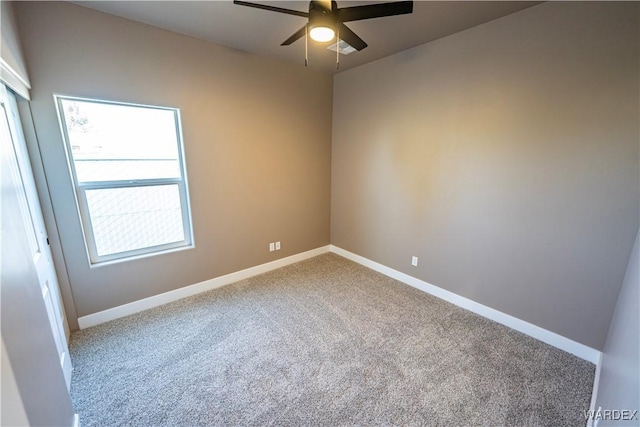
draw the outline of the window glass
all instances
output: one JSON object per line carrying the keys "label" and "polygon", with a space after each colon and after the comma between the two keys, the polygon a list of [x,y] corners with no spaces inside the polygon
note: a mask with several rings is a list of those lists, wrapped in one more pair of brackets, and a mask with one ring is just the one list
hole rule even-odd
{"label": "window glass", "polygon": [[174,111],[117,104],[110,104],[68,99],[63,99],[61,103],[63,108],[68,137],[78,182],[129,180],[156,178],[180,178],[180,167]]}
{"label": "window glass", "polygon": [[91,219],[98,256],[106,255],[177,242],[184,240],[184,233],[182,221],[182,213],[178,185],[155,186],[98,189],[88,190],[86,194],[88,208]]}

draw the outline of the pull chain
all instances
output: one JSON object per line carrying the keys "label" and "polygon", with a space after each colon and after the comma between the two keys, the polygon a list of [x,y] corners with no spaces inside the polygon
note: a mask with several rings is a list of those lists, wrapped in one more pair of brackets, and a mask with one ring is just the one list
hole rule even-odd
{"label": "pull chain", "polygon": [[308,65],[308,29],[309,25],[307,23],[305,26],[305,67],[309,66]]}
{"label": "pull chain", "polygon": [[340,31],[338,27],[337,31],[336,42],[336,69],[339,70],[339,58],[340,40]]}

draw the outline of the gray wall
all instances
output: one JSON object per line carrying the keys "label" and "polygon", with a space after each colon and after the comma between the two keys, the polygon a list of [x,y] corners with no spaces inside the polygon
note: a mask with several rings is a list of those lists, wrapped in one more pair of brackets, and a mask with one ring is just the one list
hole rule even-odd
{"label": "gray wall", "polygon": [[7,426],[26,426],[29,424],[16,379],[13,372],[13,368],[5,348],[4,340],[1,340],[0,369],[0,377],[1,381],[0,390],[1,399],[0,404],[0,425]]}
{"label": "gray wall", "polygon": [[[30,426],[72,426],[74,416],[44,303],[34,264],[29,251],[26,231],[17,197],[20,183],[16,182],[11,172],[11,151],[10,141],[2,140],[1,174],[1,226],[0,233],[1,249],[0,324],[2,344],[2,398],[1,403],[2,425],[10,425],[24,422],[25,414]],[[3,375],[6,368],[11,369],[11,376]],[[13,406],[21,402],[23,407]]]}
{"label": "gray wall", "polygon": [[[331,243],[594,348],[602,350],[637,228],[639,215],[639,157],[638,124],[639,28],[638,3],[549,2],[337,75],[334,82],[331,230]],[[419,267],[409,266],[412,254],[420,258]]]}
{"label": "gray wall", "polygon": [[[31,108],[68,270],[71,289],[63,289],[66,305],[74,303],[78,315],[82,316],[328,244],[329,239],[332,78],[304,67],[277,62],[67,3],[55,2],[22,2],[15,5],[18,25],[32,84]],[[87,259],[53,99],[53,93],[176,107],[181,111],[196,249],[92,268]],[[268,242],[282,241],[282,251],[269,253]]]}
{"label": "gray wall", "polygon": [[0,67],[0,74],[4,82],[11,88],[25,98],[29,98],[29,79],[27,74],[25,61],[23,56],[16,26],[15,17],[12,6],[12,2],[6,1],[0,2],[0,55],[10,69],[7,69],[3,66]]}
{"label": "gray wall", "polygon": [[[624,282],[619,295],[604,348],[595,408],[623,410],[640,410],[640,292],[640,235],[637,235],[634,247],[628,265]],[[639,425],[640,413],[635,420],[601,420],[599,426],[612,425],[618,426],[625,425]]]}

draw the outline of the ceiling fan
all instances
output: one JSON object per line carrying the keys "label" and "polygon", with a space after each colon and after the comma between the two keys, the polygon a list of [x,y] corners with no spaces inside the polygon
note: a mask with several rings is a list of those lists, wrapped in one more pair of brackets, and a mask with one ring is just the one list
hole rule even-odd
{"label": "ceiling fan", "polygon": [[289,45],[301,38],[308,35],[314,40],[321,42],[327,42],[333,40],[337,36],[337,41],[342,40],[360,52],[368,45],[363,40],[343,23],[348,22],[390,16],[413,13],[413,1],[403,1],[339,8],[336,1],[310,1],[308,12],[305,12],[255,3],[238,0],[234,0],[234,4],[308,18],[308,22],[280,45]]}

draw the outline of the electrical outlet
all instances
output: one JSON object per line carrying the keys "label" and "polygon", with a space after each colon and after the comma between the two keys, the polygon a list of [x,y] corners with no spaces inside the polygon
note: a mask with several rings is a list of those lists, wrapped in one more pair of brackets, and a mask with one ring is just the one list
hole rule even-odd
{"label": "electrical outlet", "polygon": [[270,244],[269,242],[269,251],[272,252],[275,250],[275,245],[272,241]]}
{"label": "electrical outlet", "polygon": [[414,266],[418,266],[418,257],[414,256],[412,256],[411,265]]}
{"label": "electrical outlet", "polygon": [[280,241],[276,241],[278,242],[275,242],[275,250],[277,251],[281,249],[281,245]]}

